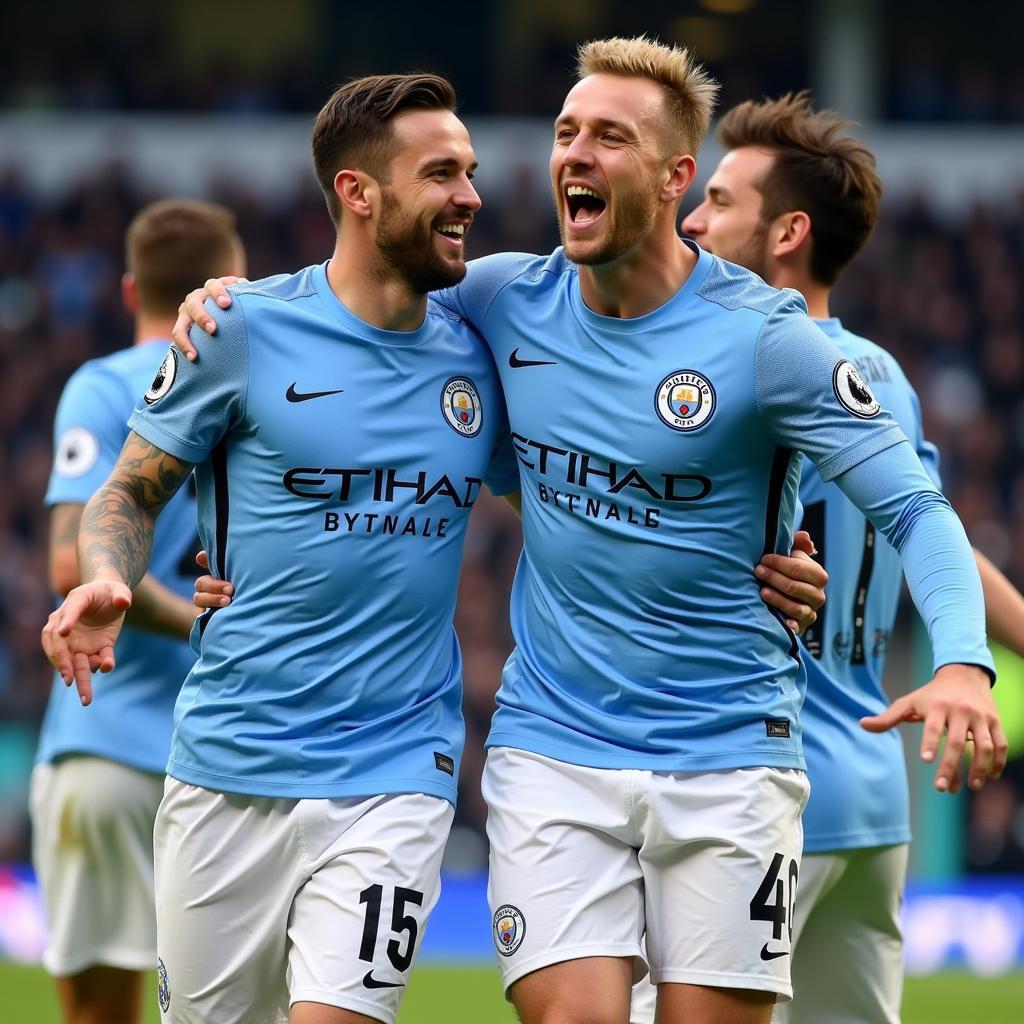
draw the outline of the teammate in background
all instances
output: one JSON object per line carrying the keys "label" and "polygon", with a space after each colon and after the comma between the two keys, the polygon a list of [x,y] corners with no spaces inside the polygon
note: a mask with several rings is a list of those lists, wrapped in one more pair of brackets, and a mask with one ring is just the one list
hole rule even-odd
{"label": "teammate in background", "polygon": [[[1006,758],[989,689],[991,658],[985,646],[980,586],[961,527],[891,418],[882,411],[853,368],[808,319],[802,301],[677,239],[676,208],[694,178],[695,153],[708,124],[715,87],[685,52],[638,39],[590,43],[581,50],[581,75],[557,121],[551,171],[564,247],[548,257],[503,254],[473,262],[464,283],[438,298],[480,328],[499,364],[523,486],[524,550],[511,600],[516,648],[504,671],[485,774],[495,939],[508,993],[525,1024],[621,1024],[628,1019],[631,984],[650,964],[662,1023],[765,1024],[776,998],[789,998],[789,924],[802,840],[799,818],[806,795],[798,718],[803,679],[794,639],[762,602],[753,566],[763,554],[790,550],[801,449],[862,508],[901,551],[914,595],[931,626],[937,671],[927,715],[930,729],[949,728],[940,776],[952,774],[970,728],[981,743],[971,774],[978,782],[1001,771]],[[182,315],[213,323],[192,293]],[[948,718],[941,694],[965,694]]]}
{"label": "teammate in background", "polygon": [[201,371],[172,350],[130,422],[132,430],[112,474],[84,512],[78,542],[83,581],[44,628],[44,645],[58,670],[88,697],[91,667],[109,667],[111,645],[151,547],[153,522],[195,467],[202,541],[216,570],[239,583],[239,599],[199,623],[199,656],[177,703],[166,788],[155,825],[157,920],[161,1010],[175,1024],[241,1024],[288,1020],[295,1024],[393,1022],[426,919],[438,896],[440,860],[451,822],[463,737],[460,653],[452,625],[459,565],[469,514],[484,482],[500,495],[517,491],[518,477],[493,361],[467,324],[427,303],[426,292],[462,279],[464,237],[481,203],[471,183],[476,160],[449,82],[432,74],[360,78],[336,90],[317,117],[312,140],[314,164],[337,230],[334,254],[322,265],[237,287],[218,342],[206,347]]}
{"label": "teammate in background", "polygon": [[[131,609],[117,646],[117,669],[105,680],[88,712],[56,676],[44,722],[31,787],[34,860],[46,905],[49,939],[43,962],[55,978],[64,1018],[70,1024],[119,1024],[139,1019],[141,984],[156,962],[153,878],[153,822],[162,793],[176,695],[195,658],[186,641],[196,615],[189,600],[195,577],[196,510],[194,496],[185,490],[171,500],[157,530],[151,570],[134,584]],[[57,412],[54,433],[55,458],[45,502],[52,509],[49,556],[51,586],[63,597],[80,583],[75,543],[83,508],[110,473],[127,435],[127,420],[165,354],[181,291],[213,273],[244,273],[244,256],[231,212],[215,204],[167,199],[150,205],[137,215],[127,231],[123,302],[134,319],[134,347],[84,364],[66,383]]]}
{"label": "teammate in background", "polygon": [[[925,718],[924,690],[898,699],[889,710],[881,679],[902,582],[899,554],[839,489],[812,465],[804,468],[799,491],[805,529],[810,529],[829,577],[829,602],[800,641],[809,684],[801,717],[811,794],[803,817],[804,847],[795,917],[792,922],[794,1002],[777,1007],[775,1020],[803,1024],[821,1024],[828,1021],[899,1024],[903,963],[899,916],[910,842],[908,791],[901,739],[897,731],[880,731],[899,720]],[[892,355],[848,330],[829,313],[829,295],[843,269],[862,247],[877,221],[881,190],[872,153],[848,134],[849,123],[827,111],[815,111],[806,92],[772,101],[742,103],[722,117],[717,136],[727,152],[706,185],[704,201],[683,221],[682,231],[715,255],[747,267],[773,286],[801,292],[812,318],[856,368],[883,407],[892,412],[938,487],[938,451],[924,440],[918,398]],[[989,634],[1024,656],[1024,599],[987,559],[975,552],[984,590]],[[939,735],[932,729],[923,736],[922,749],[934,749]],[[947,777],[951,793],[960,787],[957,769]],[[985,735],[976,738],[979,757],[987,757]]]}

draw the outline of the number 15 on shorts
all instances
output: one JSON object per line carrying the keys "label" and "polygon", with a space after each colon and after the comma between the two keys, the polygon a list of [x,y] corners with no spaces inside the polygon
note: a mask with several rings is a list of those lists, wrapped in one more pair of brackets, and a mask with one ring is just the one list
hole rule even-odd
{"label": "number 15 on shorts", "polygon": [[[760,954],[762,960],[769,961],[789,954],[793,930],[793,917],[798,876],[798,866],[795,859],[789,859],[787,878],[783,877],[782,870],[785,859],[783,854],[777,852],[750,903],[750,917],[752,921],[769,921],[772,925],[772,942],[766,942],[762,947]],[[777,944],[783,938],[784,928],[788,929],[786,940],[787,948],[779,948]]]}
{"label": "number 15 on shorts", "polygon": [[[390,932],[396,937],[389,939],[386,946],[387,959],[396,971],[403,973],[409,969],[415,952],[418,933],[417,919],[406,911],[410,904],[422,908],[424,893],[395,885],[393,890]],[[370,964],[374,962],[385,890],[382,884],[373,884],[359,893],[359,903],[366,906],[359,959]],[[372,968],[363,976],[363,986],[368,989],[391,988],[401,987],[406,981],[389,981],[376,976]]]}

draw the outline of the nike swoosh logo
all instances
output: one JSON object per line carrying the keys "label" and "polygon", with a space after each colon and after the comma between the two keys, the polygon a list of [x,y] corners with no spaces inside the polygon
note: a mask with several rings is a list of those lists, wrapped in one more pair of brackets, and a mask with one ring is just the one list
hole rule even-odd
{"label": "nike swoosh logo", "polygon": [[765,943],[760,952],[761,959],[765,961],[770,961],[785,956],[789,955],[789,951],[772,951],[768,949],[768,944]]}
{"label": "nike swoosh logo", "polygon": [[362,985],[368,989],[378,989],[396,987],[402,987],[405,983],[395,983],[377,980],[373,976],[372,971],[368,971],[362,980]]}
{"label": "nike swoosh logo", "polygon": [[298,403],[343,392],[343,389],[306,393],[300,393],[295,390],[295,381],[287,388],[286,398],[289,402]]}
{"label": "nike swoosh logo", "polygon": [[556,365],[556,361],[530,360],[520,359],[518,355],[519,349],[518,347],[510,354],[508,362],[509,366],[513,368],[517,368],[533,366],[548,365]]}

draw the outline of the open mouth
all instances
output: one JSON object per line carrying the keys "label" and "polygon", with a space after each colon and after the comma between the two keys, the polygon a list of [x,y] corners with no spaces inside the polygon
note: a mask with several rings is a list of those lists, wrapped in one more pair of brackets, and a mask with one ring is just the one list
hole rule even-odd
{"label": "open mouth", "polygon": [[593,223],[601,216],[607,205],[604,199],[588,186],[570,185],[565,189],[566,205],[570,220],[574,225],[582,227]]}
{"label": "open mouth", "polygon": [[469,225],[463,222],[447,221],[443,221],[436,224],[434,230],[452,244],[460,248],[462,247]]}

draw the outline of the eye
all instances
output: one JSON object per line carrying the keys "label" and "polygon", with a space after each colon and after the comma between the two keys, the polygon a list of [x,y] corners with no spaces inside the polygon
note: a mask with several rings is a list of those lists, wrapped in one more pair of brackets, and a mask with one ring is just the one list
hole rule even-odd
{"label": "eye", "polygon": [[605,133],[602,137],[603,140],[615,144],[622,144],[626,141],[621,137],[613,133]]}
{"label": "eye", "polygon": [[574,133],[571,129],[565,128],[557,129],[555,137],[556,141],[568,141],[573,137]]}

